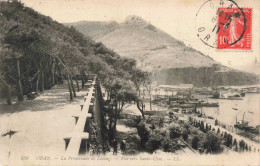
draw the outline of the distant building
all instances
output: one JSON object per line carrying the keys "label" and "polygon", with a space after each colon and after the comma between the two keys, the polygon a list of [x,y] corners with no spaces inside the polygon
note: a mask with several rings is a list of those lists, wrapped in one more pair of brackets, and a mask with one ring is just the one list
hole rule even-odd
{"label": "distant building", "polygon": [[177,85],[159,85],[160,90],[161,89],[174,90],[189,90],[193,88],[193,84],[181,84]]}

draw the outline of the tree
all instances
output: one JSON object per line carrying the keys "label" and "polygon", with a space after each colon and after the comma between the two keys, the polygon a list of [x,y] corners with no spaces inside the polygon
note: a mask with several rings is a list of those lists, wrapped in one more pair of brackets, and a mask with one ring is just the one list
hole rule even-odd
{"label": "tree", "polygon": [[198,149],[198,144],[200,140],[198,136],[194,136],[192,140],[192,148],[194,149]]}
{"label": "tree", "polygon": [[248,151],[248,146],[249,145],[245,144],[245,150]]}
{"label": "tree", "polygon": [[224,135],[225,140],[227,137],[227,132],[225,130]]}
{"label": "tree", "polygon": [[142,147],[144,148],[146,143],[148,140],[150,136],[150,133],[148,127],[144,122],[140,122],[137,126],[137,132],[138,134],[141,139],[141,147]]}
{"label": "tree", "polygon": [[7,98],[6,96],[7,104],[7,105],[11,105],[12,104],[11,97],[11,86],[6,82],[1,74],[0,75],[0,80],[3,84],[5,88],[7,91],[7,96],[6,94]]}
{"label": "tree", "polygon": [[182,127],[184,127],[184,131],[187,131],[187,133],[190,133],[190,128],[189,124],[185,123],[184,122],[184,126]]}
{"label": "tree", "polygon": [[151,93],[153,89],[152,86],[152,82],[151,73],[146,73],[148,72],[145,73],[144,86],[145,86],[147,91],[148,91],[149,97],[150,110],[152,111],[152,94]]}
{"label": "tree", "polygon": [[205,132],[204,123],[205,122],[201,121],[200,126],[200,130],[204,132]]}
{"label": "tree", "polygon": [[219,125],[218,124],[218,120],[216,118],[215,122],[215,126]]}
{"label": "tree", "polygon": [[220,134],[220,129],[218,127],[217,132],[217,134]]}
{"label": "tree", "polygon": [[185,130],[182,134],[182,136],[185,142],[188,138],[188,132]]}
{"label": "tree", "polygon": [[121,112],[128,106],[132,104],[132,102],[137,100],[137,97],[135,89],[133,83],[129,80],[127,80],[116,75],[113,79],[105,79],[104,85],[109,92],[110,93],[109,106],[108,111],[109,109],[109,121],[110,139],[112,139],[114,138],[116,134],[116,130],[117,120]]}
{"label": "tree", "polygon": [[233,146],[235,147],[235,151],[238,151],[238,148],[237,141],[238,140],[234,139]]}
{"label": "tree", "polygon": [[245,141],[244,140],[240,140],[239,142],[239,146],[241,151],[244,151],[245,147]]}
{"label": "tree", "polygon": [[212,153],[219,153],[223,151],[223,148],[220,146],[221,144],[220,138],[215,135],[214,133],[210,132],[208,132],[206,138],[207,139],[203,142],[203,146],[205,150],[206,148],[207,152]]}
{"label": "tree", "polygon": [[121,79],[116,79],[115,83],[112,89],[113,89],[112,92],[114,96],[114,100],[113,100],[115,107],[114,112],[115,110],[115,126],[116,124],[117,118],[127,104],[130,104],[131,106],[132,101],[136,101],[137,99],[137,97],[135,91],[133,87],[134,87],[131,83],[131,82]]}
{"label": "tree", "polygon": [[141,112],[143,119],[144,117],[144,104],[142,99],[140,95],[140,91],[141,85],[143,85],[145,82],[147,78],[144,72],[143,72],[139,69],[135,68],[131,70],[131,75],[132,73],[131,79],[133,82],[135,86],[136,90],[138,94],[138,100],[136,102],[138,110]]}
{"label": "tree", "polygon": [[231,134],[227,134],[226,137],[224,135],[225,141],[225,145],[228,147],[232,147],[232,135]]}
{"label": "tree", "polygon": [[6,83],[3,79],[2,80],[0,75],[0,79],[3,84],[0,86],[0,93],[1,91],[0,95],[1,93],[0,97],[6,98],[6,101],[7,105],[12,105],[11,96],[11,86]]}
{"label": "tree", "polygon": [[72,82],[71,84],[71,80],[70,73],[68,67],[64,64],[60,58],[57,58],[62,66],[64,67],[67,73],[67,81],[70,97],[70,101],[74,100],[73,99],[73,95],[72,92],[73,86],[72,88],[73,84]]}
{"label": "tree", "polygon": [[[36,83],[36,89],[38,89],[39,78],[41,78],[41,91],[47,85],[45,80],[47,80],[44,75],[47,75],[47,68],[43,69],[43,63],[49,65],[50,58],[49,57],[48,52],[50,49],[49,45],[48,38],[42,35],[37,31],[33,28],[27,29],[25,25],[19,23],[7,30],[4,36],[2,41],[8,50],[6,53],[4,64],[7,68],[1,70],[4,75],[5,75],[5,79],[8,80],[6,83],[12,84],[16,85],[18,101],[23,101],[23,94],[29,94],[32,90],[34,86],[31,85],[34,83],[34,78],[38,77]],[[10,82],[9,80],[14,80]],[[39,72],[39,68],[41,69]],[[19,5],[22,6],[22,4]]]}
{"label": "tree", "polygon": [[[21,74],[20,63],[20,59],[22,56],[22,54],[21,53],[16,51],[11,51],[13,50],[8,48],[8,51],[4,53],[8,54],[3,58],[6,58],[13,62],[13,65],[15,66],[11,66],[12,69],[13,67],[16,71],[15,76],[14,78],[12,75],[7,76],[10,78],[14,80],[17,87],[17,93],[18,101],[23,101],[23,90]],[[10,88],[10,85],[5,81],[4,80],[2,76],[1,79],[4,84],[8,89]],[[8,91],[8,99],[9,97],[8,101],[10,98],[10,94],[9,96],[10,90],[9,90]],[[10,102],[7,103],[10,104]],[[10,68],[10,66],[8,67]]]}
{"label": "tree", "polygon": [[208,132],[209,130],[208,124],[206,122],[206,127],[205,131]]}

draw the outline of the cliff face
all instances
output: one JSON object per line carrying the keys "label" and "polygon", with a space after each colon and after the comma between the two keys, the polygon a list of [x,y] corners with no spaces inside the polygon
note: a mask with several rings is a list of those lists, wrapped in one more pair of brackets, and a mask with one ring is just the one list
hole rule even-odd
{"label": "cliff face", "polygon": [[218,86],[243,85],[258,84],[259,82],[259,77],[256,75],[248,73],[237,71],[232,70],[230,71],[218,71],[213,67],[206,67],[198,68],[189,67],[185,68],[175,68],[158,71],[154,72],[153,77],[153,81],[157,81],[157,84],[169,84],[167,85],[176,84],[192,84],[197,87],[212,86]]}

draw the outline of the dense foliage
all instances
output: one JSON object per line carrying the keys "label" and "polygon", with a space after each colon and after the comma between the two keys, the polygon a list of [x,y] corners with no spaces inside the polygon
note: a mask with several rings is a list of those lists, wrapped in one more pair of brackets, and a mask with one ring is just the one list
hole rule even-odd
{"label": "dense foliage", "polygon": [[137,101],[138,97],[136,91],[139,87],[135,87],[137,81],[132,81],[133,77],[143,82],[143,78],[136,78],[141,74],[143,77],[143,72],[137,69],[135,60],[126,58],[122,58],[114,52],[105,47],[102,43],[96,43],[89,38],[80,33],[73,27],[66,27],[48,17],[42,15],[30,8],[24,6],[21,2],[15,1],[9,1],[5,2],[0,2],[0,35],[1,39],[0,44],[0,80],[1,96],[7,99],[8,104],[11,104],[11,96],[16,95],[21,102],[24,95],[28,95],[33,92],[43,91],[58,83],[63,83],[63,79],[67,79],[68,86],[71,101],[76,96],[76,92],[73,86],[73,80],[77,81],[76,75],[81,75],[83,83],[85,74],[93,73],[97,74],[102,83],[109,93],[111,101],[120,105],[117,111],[119,113],[126,104],[132,101]]}
{"label": "dense foliage", "polygon": [[[157,118],[150,119],[152,118],[142,119],[140,123],[138,120],[136,127],[137,127],[137,132],[140,138],[140,145],[144,150],[148,150],[146,151],[152,153],[155,151],[160,149],[166,152],[175,152],[181,148],[181,146],[178,140],[182,133],[182,132],[179,125],[175,125],[167,126],[169,127],[164,126],[164,119],[160,117],[155,117]],[[159,122],[163,121],[162,124]]]}
{"label": "dense foliage", "polygon": [[[117,120],[120,114],[127,105],[136,104],[143,117],[144,115],[143,102],[140,96],[140,86],[149,88],[150,81],[149,80],[150,75],[136,68],[136,61],[132,59],[121,57],[113,51],[107,48],[101,43],[97,43],[93,41],[79,32],[73,27],[67,27],[27,7],[17,0],[0,2],[0,86],[1,98],[5,98],[8,105],[12,104],[12,100],[16,95],[18,101],[23,101],[25,94],[29,98],[57,84],[67,82],[69,92],[71,101],[77,96],[75,92],[80,90],[78,79],[81,79],[83,89],[87,79],[87,74],[96,74],[99,81],[105,89],[108,97],[105,103],[106,110],[103,118],[108,120],[106,122],[110,142],[115,139],[117,134],[116,130]],[[76,89],[73,82],[76,82],[77,90]]]}

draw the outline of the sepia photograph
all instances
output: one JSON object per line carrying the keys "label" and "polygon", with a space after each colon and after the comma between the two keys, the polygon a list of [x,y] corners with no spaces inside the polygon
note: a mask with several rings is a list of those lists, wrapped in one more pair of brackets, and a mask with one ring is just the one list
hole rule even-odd
{"label": "sepia photograph", "polygon": [[195,166],[260,166],[260,0],[86,0],[0,0],[0,166],[54,166],[131,165],[168,166],[172,165]]}

